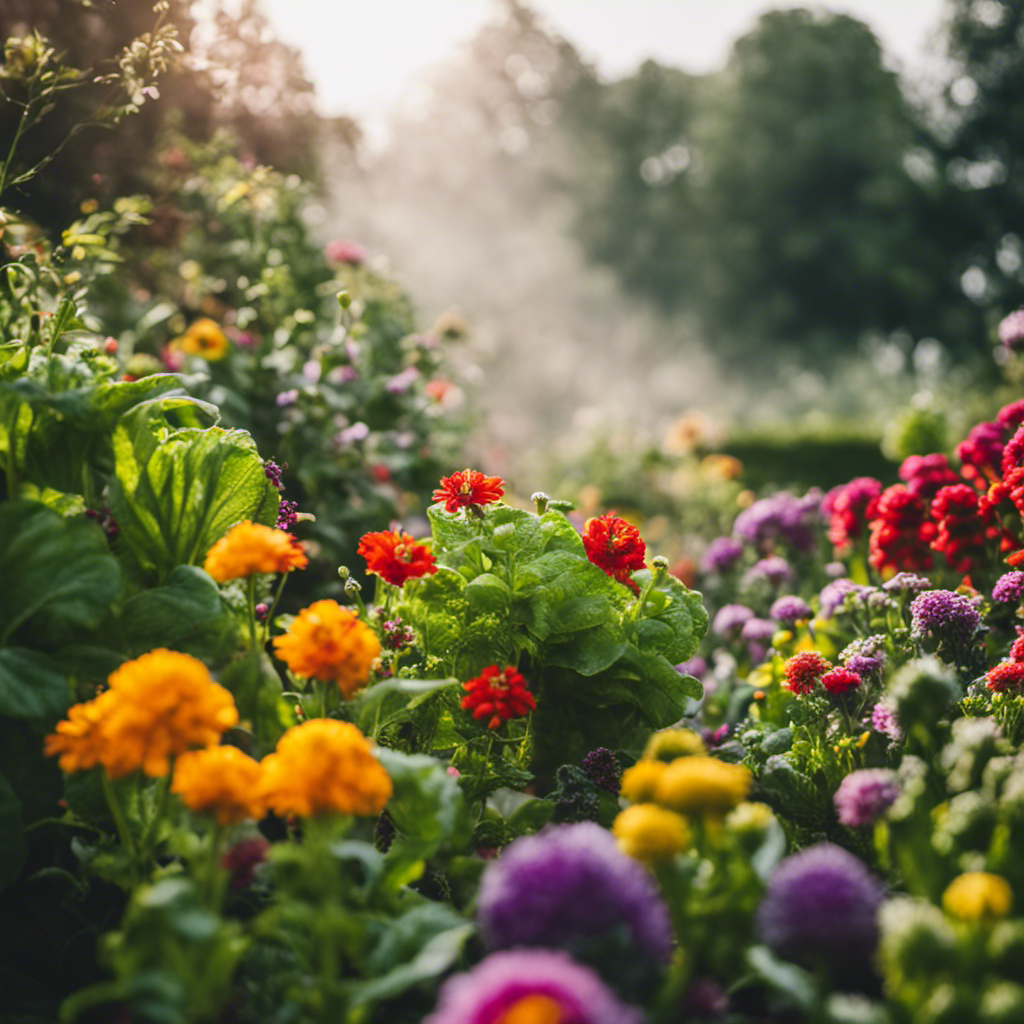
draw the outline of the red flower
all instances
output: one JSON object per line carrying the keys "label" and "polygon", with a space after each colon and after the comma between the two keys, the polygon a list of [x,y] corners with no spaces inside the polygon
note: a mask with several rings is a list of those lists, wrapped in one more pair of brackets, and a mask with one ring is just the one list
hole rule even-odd
{"label": "red flower", "polygon": [[588,559],[617,581],[624,584],[638,594],[639,588],[629,577],[632,571],[643,569],[646,549],[637,528],[611,513],[587,520],[582,537]]}
{"label": "red flower", "polygon": [[536,707],[535,699],[526,687],[524,678],[510,665],[501,671],[495,664],[483,669],[481,675],[463,684],[467,694],[461,701],[461,707],[472,712],[473,717],[480,720],[490,717],[487,728],[498,729],[504,719],[523,717]]}
{"label": "red flower", "polygon": [[834,666],[817,651],[805,651],[797,654],[788,659],[784,666],[785,681],[783,685],[796,695],[803,695],[813,690],[817,682]]}
{"label": "red flower", "polygon": [[1024,682],[1024,662],[1016,661],[1005,661],[991,668],[986,674],[987,686],[992,692],[1004,692],[1009,690],[1020,691]]}
{"label": "red flower", "polygon": [[961,478],[950,468],[947,458],[944,454],[936,453],[922,456],[913,455],[906,458],[901,465],[898,474],[901,480],[905,481],[909,491],[927,501],[932,499],[941,487],[961,484]]}
{"label": "red flower", "polygon": [[957,573],[968,573],[986,560],[988,542],[993,541],[996,548],[1001,538],[1001,531],[990,507],[983,503],[973,489],[964,484],[942,487],[932,501],[931,514],[937,525],[937,533],[930,543],[933,549],[944,554],[949,565]]}
{"label": "red flower", "polygon": [[862,677],[857,673],[845,667],[838,667],[824,674],[821,678],[822,685],[827,692],[835,696],[839,696],[857,688],[862,682]]}
{"label": "red flower", "polygon": [[1010,660],[1018,662],[1024,662],[1024,635],[1018,635],[1011,646],[1009,654]]}
{"label": "red flower", "polygon": [[504,480],[497,476],[486,477],[479,471],[467,469],[442,478],[440,485],[433,493],[432,501],[445,503],[445,510],[451,514],[463,507],[469,507],[475,514],[480,515],[479,506],[492,503],[499,500],[504,494]]}
{"label": "red flower", "polygon": [[852,548],[854,540],[862,535],[868,522],[874,517],[882,487],[878,480],[868,477],[860,477],[832,490],[821,507],[829,519],[828,538],[837,549]]}
{"label": "red flower", "polygon": [[409,534],[403,531],[382,531],[367,533],[361,538],[357,552],[366,559],[368,570],[380,576],[390,584],[401,586],[409,579],[435,573],[437,569],[434,556],[425,545],[416,543]]}
{"label": "red flower", "polygon": [[929,544],[935,533],[935,526],[928,518],[928,510],[925,501],[900,484],[886,488],[879,499],[875,517],[870,523],[869,562],[878,572],[891,575],[899,571],[923,571],[931,568],[932,558]]}

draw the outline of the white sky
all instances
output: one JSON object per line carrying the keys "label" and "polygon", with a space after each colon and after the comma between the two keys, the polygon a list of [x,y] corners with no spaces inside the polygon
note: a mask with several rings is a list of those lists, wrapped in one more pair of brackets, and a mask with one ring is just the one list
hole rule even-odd
{"label": "white sky", "polygon": [[[386,117],[421,71],[443,59],[460,43],[470,39],[496,8],[495,0],[264,0],[263,5],[279,37],[303,51],[308,71],[317,88],[320,108],[325,114],[348,114],[373,123]],[[733,41],[750,28],[764,10],[815,5],[772,0],[532,0],[532,5],[607,78],[626,74],[649,57],[699,74],[723,66]],[[911,68],[925,64],[944,11],[944,0],[830,0],[816,5],[855,16],[872,26],[895,67]]]}

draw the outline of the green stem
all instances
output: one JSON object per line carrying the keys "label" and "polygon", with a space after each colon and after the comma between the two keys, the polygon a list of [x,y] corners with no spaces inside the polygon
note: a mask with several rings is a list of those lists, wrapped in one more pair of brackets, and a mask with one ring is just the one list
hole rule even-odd
{"label": "green stem", "polygon": [[160,825],[165,815],[169,799],[171,779],[171,772],[168,772],[158,783],[156,806],[153,815],[144,832],[139,849],[140,865],[144,871],[148,871],[149,863],[152,859],[154,850],[159,833]]}
{"label": "green stem", "polygon": [[[288,578],[288,573],[283,573],[277,588],[271,605],[263,625],[263,638],[262,642],[264,646],[269,638],[269,631],[286,582]],[[255,608],[253,608],[253,614],[255,617]]]}
{"label": "green stem", "polygon": [[104,794],[113,818],[122,846],[128,854],[131,884],[133,890],[137,888],[139,882],[137,849],[119,798],[112,782],[104,771],[101,775]]}

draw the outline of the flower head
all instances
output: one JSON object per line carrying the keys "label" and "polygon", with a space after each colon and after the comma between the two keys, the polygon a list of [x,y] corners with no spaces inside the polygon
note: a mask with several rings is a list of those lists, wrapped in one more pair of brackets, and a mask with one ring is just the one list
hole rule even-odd
{"label": "flower head", "polygon": [[88,703],[71,708],[67,720],[57,724],[55,733],[46,738],[46,754],[61,754],[60,765],[67,771],[82,770],[101,763],[110,778],[118,778],[140,769],[154,778],[167,774],[171,758],[195,747],[205,747],[219,742],[222,733],[239,722],[231,692],[214,682],[205,666],[192,656],[159,648],[121,666],[109,678],[109,689]]}
{"label": "flower head", "polygon": [[840,660],[847,668],[861,676],[881,672],[887,661],[887,654],[885,649],[886,637],[880,633],[853,641],[839,655]]}
{"label": "flower head", "polygon": [[621,518],[609,513],[590,519],[585,523],[582,538],[588,559],[610,576],[638,593],[639,589],[630,578],[630,573],[644,568],[646,548],[636,528]]}
{"label": "flower head", "polygon": [[1001,343],[1007,348],[1013,350],[1024,347],[1024,310],[1017,310],[1003,318],[998,327],[998,336]]}
{"label": "flower head", "polygon": [[432,501],[445,503],[445,510],[450,513],[455,513],[461,508],[466,507],[480,515],[479,506],[497,502],[504,494],[504,480],[497,476],[488,477],[476,470],[468,469],[454,473],[450,476],[442,478],[440,485],[433,493]]}
{"label": "flower head", "polygon": [[367,251],[363,246],[353,241],[345,239],[336,239],[327,243],[324,249],[325,258],[332,262],[349,265],[355,267],[359,266],[367,260]]}
{"label": "flower head", "polygon": [[834,797],[835,806],[841,823],[852,828],[870,824],[877,820],[895,801],[900,791],[898,780],[895,772],[884,769],[864,769],[855,771],[844,777]]}
{"label": "flower head", "polygon": [[1024,687],[1024,662],[1013,660],[1001,662],[986,672],[986,685],[993,692],[1011,692],[1020,693]]}
{"label": "flower head", "polygon": [[288,572],[295,568],[302,569],[308,565],[308,559],[298,540],[291,534],[246,520],[235,525],[209,549],[204,564],[204,569],[212,578],[221,583],[259,573]]}
{"label": "flower head", "polygon": [[620,848],[628,855],[643,862],[651,862],[670,859],[676,854],[689,848],[691,841],[690,831],[686,820],[677,813],[652,803],[634,804],[620,812],[613,823],[612,831],[618,840]]}
{"label": "flower head", "polygon": [[939,452],[926,455],[911,455],[904,460],[898,472],[900,479],[906,482],[907,490],[927,501],[931,500],[942,487],[962,484],[960,477],[950,468],[947,457]]}
{"label": "flower head", "polygon": [[516,946],[569,946],[577,941],[625,924],[633,947],[641,954],[666,963],[672,947],[672,932],[667,909],[654,881],[644,868],[622,852],[612,834],[592,821],[548,827],[537,834],[516,839],[485,869],[478,893],[478,917],[484,941],[492,949]]}
{"label": "flower head", "polygon": [[869,562],[878,572],[889,575],[902,570],[909,571],[931,569],[932,560],[930,543],[935,531],[935,525],[928,520],[926,500],[902,485],[895,485],[886,489],[879,498],[875,518],[870,522]]}
{"label": "flower head", "polygon": [[878,480],[868,477],[859,477],[829,493],[823,505],[822,511],[829,519],[828,532],[829,539],[836,549],[845,550],[852,547],[855,540],[864,534],[868,523],[873,516],[883,487]]}
{"label": "flower head", "polygon": [[366,560],[369,571],[378,575],[388,583],[400,587],[408,580],[435,573],[437,569],[434,555],[425,545],[416,543],[406,531],[380,531],[364,534],[360,541],[357,551]]}
{"label": "flower head", "polygon": [[817,651],[803,651],[791,657],[785,662],[784,669],[785,681],[782,685],[798,696],[811,692],[827,671],[833,668],[832,664]]}
{"label": "flower head", "polygon": [[740,604],[726,604],[721,607],[716,614],[712,623],[712,630],[719,635],[726,639],[735,639],[741,634],[743,626],[754,617],[754,612],[747,606]]}
{"label": "flower head", "polygon": [[1024,595],[1024,572],[1017,570],[1005,574],[995,583],[992,593],[992,600],[998,603],[1019,603]]}
{"label": "flower head", "polygon": [[704,741],[698,733],[689,728],[669,728],[654,732],[648,739],[643,752],[643,759],[654,759],[668,763],[685,756],[704,756],[707,752]]}
{"label": "flower head", "polygon": [[342,607],[332,600],[326,599],[314,603],[300,612],[284,634],[274,639],[274,650],[295,675],[337,683],[343,695],[348,699],[368,681],[372,665],[381,653],[380,644],[374,632],[351,611]]}
{"label": "flower head", "polygon": [[888,736],[890,740],[897,741],[901,739],[903,734],[896,718],[894,709],[888,703],[878,702],[872,712],[872,726],[874,730]]}
{"label": "flower head", "polygon": [[710,542],[703,556],[702,567],[705,572],[725,572],[732,568],[743,554],[744,547],[742,542],[734,538],[726,536],[720,536]]}
{"label": "flower head", "polygon": [[1003,424],[996,422],[983,422],[974,426],[969,432],[967,438],[956,447],[955,454],[962,464],[961,471],[963,478],[977,485],[986,486],[998,479],[1003,449],[1005,445]]}
{"label": "flower head", "polygon": [[744,573],[741,584],[745,586],[750,586],[762,581],[774,588],[792,580],[795,574],[792,566],[784,557],[777,555],[770,555],[761,559],[753,565]]}
{"label": "flower head", "polygon": [[657,789],[658,784],[667,767],[667,762],[660,760],[655,760],[644,757],[623,772],[620,789],[620,794],[633,802],[638,803],[653,800]]}
{"label": "flower head", "polygon": [[839,667],[826,672],[821,678],[822,685],[827,692],[834,696],[841,696],[859,687],[863,681],[860,675],[848,667]]}
{"label": "flower head", "polygon": [[802,497],[798,497],[789,492],[778,492],[755,502],[737,516],[733,528],[736,536],[748,541],[760,550],[766,550],[774,540],[784,541],[799,551],[808,552],[815,546],[817,528],[821,520],[820,507],[822,496],[820,491],[812,490]]}
{"label": "flower head", "polygon": [[908,593],[917,594],[932,589],[933,584],[927,577],[909,572],[899,572],[881,586],[884,591],[891,594],[896,593]]}
{"label": "flower head", "polygon": [[263,816],[264,807],[257,793],[262,774],[261,765],[238,748],[230,745],[222,745],[183,753],[176,759],[171,789],[191,811],[212,814],[222,826]]}
{"label": "flower head", "polygon": [[254,880],[256,870],[264,863],[271,844],[260,836],[241,839],[235,843],[226,851],[221,859],[221,865],[229,874],[229,883],[232,889],[243,889]]}
{"label": "flower head", "polygon": [[536,708],[535,699],[526,686],[525,678],[510,665],[501,671],[496,664],[485,668],[479,676],[462,684],[467,693],[462,699],[461,708],[471,711],[473,717],[478,720],[489,719],[487,728],[498,729],[504,719],[523,717]]}
{"label": "flower head", "polygon": [[968,872],[960,875],[949,884],[942,897],[942,906],[951,916],[966,920],[989,920],[1006,917],[1012,907],[1013,895],[1008,882],[1001,876],[986,872]]}
{"label": "flower head", "polygon": [[522,949],[491,954],[469,972],[456,975],[443,984],[435,1011],[425,1019],[423,1024],[641,1024],[642,1016],[639,1011],[620,1002],[593,970],[578,963],[564,953],[543,949]]}
{"label": "flower head", "polygon": [[777,599],[772,605],[769,613],[772,619],[784,624],[791,625],[800,620],[808,620],[812,617],[813,612],[809,604],[800,597],[793,595],[786,595]]}
{"label": "flower head", "polygon": [[622,774],[622,770],[614,753],[610,749],[599,747],[584,756],[581,769],[594,785],[615,794],[619,793]]}
{"label": "flower head", "polygon": [[725,762],[713,757],[692,756],[679,758],[667,766],[657,783],[655,794],[657,802],[680,813],[721,816],[747,798],[753,781],[750,771],[744,766]]}
{"label": "flower head", "polygon": [[186,329],[185,333],[174,340],[171,344],[178,347],[187,354],[199,356],[211,362],[223,359],[230,351],[230,342],[226,334],[216,322],[209,318],[204,317],[195,321]]}
{"label": "flower head", "polygon": [[963,652],[974,638],[981,627],[981,617],[973,602],[961,594],[946,590],[933,590],[917,595],[910,607],[912,621],[911,638],[916,641],[932,640],[937,642],[939,653],[947,652],[954,656]]}
{"label": "flower head", "polygon": [[785,956],[803,960],[819,957],[861,959],[871,953],[877,941],[876,915],[883,899],[882,889],[860,859],[838,846],[824,842],[784,859],[772,875],[758,914],[759,931],[768,945]]}
{"label": "flower head", "polygon": [[287,731],[281,738],[274,753],[263,760],[263,780],[259,790],[260,797],[279,815],[296,814],[302,818],[332,813],[371,816],[379,814],[392,794],[392,783],[386,771],[373,756],[369,742],[353,724],[330,719],[312,719]]}

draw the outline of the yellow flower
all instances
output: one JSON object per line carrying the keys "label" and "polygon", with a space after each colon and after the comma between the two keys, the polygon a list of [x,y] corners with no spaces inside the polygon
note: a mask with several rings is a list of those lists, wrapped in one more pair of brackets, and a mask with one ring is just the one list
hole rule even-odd
{"label": "yellow flower", "polygon": [[230,347],[229,339],[219,325],[207,316],[193,322],[179,338],[174,339],[173,343],[178,343],[186,354],[200,356],[208,361],[219,361],[228,354]]}
{"label": "yellow flower", "polygon": [[209,746],[218,742],[223,732],[238,723],[238,714],[231,693],[214,681],[203,663],[188,655],[159,648],[121,666],[109,678],[109,689],[92,701],[72,708],[67,718],[46,741],[46,754],[61,754],[61,767],[67,771],[82,770],[100,763],[113,780],[140,769],[156,778],[168,772],[171,758],[191,748]]}
{"label": "yellow flower", "polygon": [[623,774],[620,787],[621,794],[634,803],[641,803],[653,799],[658,784],[667,767],[666,763],[658,760],[642,759],[626,770]]}
{"label": "yellow flower", "polygon": [[264,806],[259,794],[259,785],[262,778],[261,764],[236,747],[227,744],[184,753],[176,760],[171,788],[188,808],[196,812],[214,815],[222,826],[250,819],[258,819],[263,816]]}
{"label": "yellow flower", "polygon": [[674,812],[650,803],[642,803],[628,807],[619,814],[613,823],[612,831],[619,841],[620,848],[628,855],[644,862],[650,862],[668,859],[690,847],[691,841],[690,830],[684,818]]}
{"label": "yellow flower", "polygon": [[288,572],[295,568],[304,569],[308,564],[308,559],[298,540],[290,533],[245,520],[235,525],[209,549],[204,564],[204,569],[212,578],[221,583],[257,573]]}
{"label": "yellow flower", "polygon": [[704,743],[700,736],[692,730],[683,728],[670,728],[653,733],[647,743],[643,753],[643,758],[670,762],[679,756],[706,755],[707,751]]}
{"label": "yellow flower", "polygon": [[376,634],[352,612],[329,599],[315,602],[299,613],[286,633],[274,639],[275,652],[296,676],[336,682],[345,698],[349,698],[368,681],[370,671],[381,650]]}
{"label": "yellow flower", "polygon": [[1005,917],[1009,913],[1012,903],[1012,891],[1007,881],[1001,876],[985,872],[969,872],[960,875],[952,881],[943,894],[942,901],[943,907],[951,916],[972,921]]}
{"label": "yellow flower", "polygon": [[268,806],[280,815],[294,814],[303,817],[332,813],[372,816],[380,813],[392,794],[392,783],[385,770],[373,756],[369,742],[353,724],[329,719],[313,719],[287,731],[278,743],[276,751],[263,760],[263,783],[260,791]]}
{"label": "yellow flower", "polygon": [[667,766],[656,786],[655,798],[659,803],[681,813],[694,814],[722,815],[745,799],[752,785],[752,778],[748,768],[709,757],[681,757]]}

